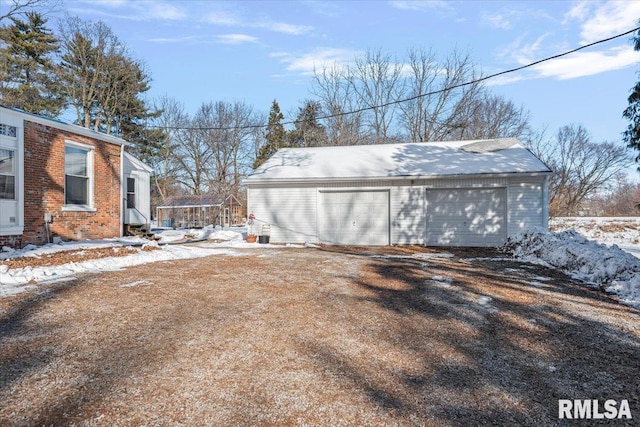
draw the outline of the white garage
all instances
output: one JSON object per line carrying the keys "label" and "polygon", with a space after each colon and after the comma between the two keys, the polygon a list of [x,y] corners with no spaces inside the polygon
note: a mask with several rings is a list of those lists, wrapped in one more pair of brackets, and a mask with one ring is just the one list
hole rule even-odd
{"label": "white garage", "polygon": [[507,225],[506,198],[506,188],[481,188],[463,189],[456,188],[452,189],[426,189],[426,246],[498,246],[505,242]]}
{"label": "white garage", "polygon": [[509,236],[535,228],[547,229],[549,168],[515,139],[486,140],[286,149],[280,150],[246,179],[248,212],[253,212],[258,225],[270,224],[271,243],[320,243],[336,245],[378,245],[417,244],[431,246],[501,246]]}
{"label": "white garage", "polygon": [[319,242],[338,245],[376,245],[380,246],[389,245],[389,191],[320,191],[318,223]]}

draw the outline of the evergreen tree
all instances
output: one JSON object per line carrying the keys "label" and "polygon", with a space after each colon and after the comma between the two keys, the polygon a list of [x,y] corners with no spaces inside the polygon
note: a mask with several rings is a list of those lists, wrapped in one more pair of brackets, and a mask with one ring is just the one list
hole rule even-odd
{"label": "evergreen tree", "polygon": [[276,100],[274,100],[270,111],[269,116],[265,143],[261,148],[253,164],[253,168],[256,169],[261,165],[280,149],[287,146],[287,133],[282,123],[284,117]]}
{"label": "evergreen tree", "polygon": [[59,46],[58,41],[46,26],[47,20],[40,14],[36,12],[26,12],[27,21],[22,21],[16,18],[11,18],[12,25],[0,29],[0,39],[3,45],[0,49],[0,99],[3,105],[19,108],[25,111],[51,117],[57,117],[65,106],[60,85],[56,77],[53,56],[57,51]]}
{"label": "evergreen tree", "polygon": [[328,140],[324,126],[318,122],[318,118],[322,112],[322,108],[319,102],[307,100],[304,104],[304,106],[299,108],[298,115],[295,122],[295,129],[289,133],[289,146],[294,147],[314,147],[327,145]]}
{"label": "evergreen tree", "polygon": [[[623,134],[623,140],[627,143],[629,147],[640,151],[640,80],[634,86],[628,99],[629,105],[623,112],[623,117],[627,119],[631,122]],[[640,51],[640,29],[634,39],[634,50]],[[636,162],[640,162],[640,153],[636,158]]]}

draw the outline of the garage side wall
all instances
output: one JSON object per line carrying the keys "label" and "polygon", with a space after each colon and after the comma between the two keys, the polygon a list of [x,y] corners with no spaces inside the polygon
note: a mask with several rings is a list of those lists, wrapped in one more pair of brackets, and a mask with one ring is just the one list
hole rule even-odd
{"label": "garage side wall", "polygon": [[271,236],[270,241],[276,243],[302,243],[306,242],[317,243],[317,190],[315,186],[255,186],[248,187],[247,194],[248,212],[255,215],[255,222],[250,232],[260,235],[263,225],[269,224]]}
{"label": "garage side wall", "polygon": [[271,241],[275,243],[319,243],[318,205],[320,192],[335,189],[363,190],[370,188],[389,191],[389,206],[390,244],[424,244],[426,233],[426,211],[425,190],[444,188],[505,188],[507,195],[507,236],[511,236],[532,228],[539,227],[546,229],[548,212],[546,191],[547,185],[544,177],[498,177],[500,178],[439,179],[419,180],[402,182],[392,181],[347,182],[296,184],[251,184],[248,188],[248,212],[253,212],[256,218],[253,233],[260,235],[262,224],[269,224],[271,228]]}
{"label": "garage side wall", "polygon": [[546,200],[547,188],[547,181],[543,178],[531,178],[529,179],[512,179],[509,184],[508,195],[508,206],[509,210],[508,223],[508,235],[510,237],[534,228],[548,229],[548,204]]}

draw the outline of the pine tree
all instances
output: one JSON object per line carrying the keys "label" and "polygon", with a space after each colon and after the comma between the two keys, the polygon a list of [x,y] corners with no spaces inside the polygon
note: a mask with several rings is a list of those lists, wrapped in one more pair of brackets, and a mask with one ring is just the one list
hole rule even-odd
{"label": "pine tree", "polygon": [[[623,111],[623,117],[627,119],[631,122],[623,134],[623,140],[627,143],[629,147],[640,151],[640,81],[635,84],[631,91],[631,94],[628,98],[629,106]],[[634,51],[640,51],[640,29],[634,39]],[[640,162],[640,153],[636,158],[636,162]]]}
{"label": "pine tree", "polygon": [[287,133],[282,123],[284,117],[276,100],[274,100],[269,115],[265,144],[261,148],[253,165],[253,168],[256,169],[261,165],[280,149],[287,146]]}
{"label": "pine tree", "polygon": [[16,18],[11,18],[13,24],[0,30],[0,39],[3,43],[0,53],[0,102],[6,106],[18,108],[33,113],[51,117],[57,117],[65,106],[64,98],[55,74],[55,65],[53,61],[53,55],[57,52],[59,45],[58,41],[46,26],[47,20],[40,14],[36,12],[26,12],[27,21],[22,21]]}
{"label": "pine tree", "polygon": [[327,145],[327,139],[326,131],[323,125],[319,123],[318,118],[322,112],[322,108],[319,102],[315,101],[306,101],[303,107],[299,107],[299,112],[295,122],[295,129],[289,133],[289,146],[294,147],[315,147]]}

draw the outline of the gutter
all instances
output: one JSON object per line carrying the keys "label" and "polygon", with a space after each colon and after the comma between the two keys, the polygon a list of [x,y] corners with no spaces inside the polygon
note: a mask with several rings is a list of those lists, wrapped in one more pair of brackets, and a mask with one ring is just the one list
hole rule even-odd
{"label": "gutter", "polygon": [[509,178],[517,175],[525,177],[548,177],[554,173],[549,170],[545,171],[521,172],[486,173],[466,174],[436,175],[414,175],[392,176],[360,177],[340,177],[332,178],[328,177],[318,178],[283,178],[261,179],[254,179],[248,178],[243,181],[243,185],[280,184],[302,184],[325,183],[346,183],[368,181],[394,181],[398,182],[422,180],[427,181],[443,179],[456,179],[463,178],[467,179],[482,178]]}

